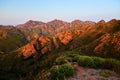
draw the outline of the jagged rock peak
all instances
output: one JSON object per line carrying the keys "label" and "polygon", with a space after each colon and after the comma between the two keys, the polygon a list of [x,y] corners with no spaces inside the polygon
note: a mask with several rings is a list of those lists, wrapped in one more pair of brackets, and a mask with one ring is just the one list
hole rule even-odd
{"label": "jagged rock peak", "polygon": [[23,24],[17,25],[17,27],[35,27],[33,26],[44,24],[44,22],[40,21],[36,21],[30,20],[28,21]]}
{"label": "jagged rock peak", "polygon": [[84,22],[82,21],[77,19],[75,20],[71,22]]}
{"label": "jagged rock peak", "polygon": [[105,20],[101,20],[97,23],[105,23]]}

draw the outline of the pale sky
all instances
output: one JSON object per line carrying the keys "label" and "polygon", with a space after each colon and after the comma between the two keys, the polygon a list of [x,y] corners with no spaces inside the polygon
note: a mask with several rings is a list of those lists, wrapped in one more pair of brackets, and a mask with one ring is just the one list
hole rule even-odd
{"label": "pale sky", "polygon": [[29,20],[34,20],[46,22],[56,19],[60,19],[61,20],[70,22],[76,19],[82,20],[85,21],[87,20],[96,21],[96,22],[102,19],[108,21],[115,18],[116,19],[120,19],[120,0],[0,0],[0,24],[3,25],[15,25],[23,23]]}

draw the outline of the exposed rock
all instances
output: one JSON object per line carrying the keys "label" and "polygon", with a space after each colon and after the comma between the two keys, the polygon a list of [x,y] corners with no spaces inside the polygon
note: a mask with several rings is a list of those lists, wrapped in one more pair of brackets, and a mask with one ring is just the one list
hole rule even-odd
{"label": "exposed rock", "polygon": [[30,57],[32,54],[33,56],[37,55],[37,53],[33,45],[32,44],[28,44],[22,48],[20,52],[20,54],[21,54],[26,58]]}
{"label": "exposed rock", "polygon": [[26,45],[20,49],[20,54],[24,56],[26,58],[30,57],[31,56],[36,57],[34,56],[38,55],[37,50],[41,49],[40,48],[40,45],[37,39],[34,40]]}
{"label": "exposed rock", "polygon": [[54,36],[53,38],[53,42],[56,48],[59,48],[59,44],[56,38]]}
{"label": "exposed rock", "polygon": [[[47,37],[43,36],[38,37],[40,38],[35,39],[20,49],[20,54],[22,55],[26,58],[30,57],[31,56],[36,57],[34,56],[38,55],[38,52],[37,51],[41,52],[43,54],[47,52],[52,50],[51,44],[51,40]],[[40,54],[40,53],[39,52],[39,54]]]}
{"label": "exposed rock", "polygon": [[99,42],[100,43],[96,43],[99,45],[95,46],[94,51],[96,53],[98,53],[102,55],[102,56],[106,56],[106,57],[110,56],[114,57],[118,59],[120,59],[119,56],[120,58],[120,40],[119,36],[120,38],[120,33],[117,33],[113,34],[107,34],[101,37],[101,38]]}
{"label": "exposed rock", "polygon": [[59,34],[59,36],[58,36],[61,42],[66,45],[67,44],[73,39],[72,34],[73,33],[69,30],[68,30],[63,33]]}
{"label": "exposed rock", "polygon": [[43,47],[49,44],[50,40],[48,37],[42,36],[38,38],[40,39],[39,40],[41,43],[42,47]]}
{"label": "exposed rock", "polygon": [[109,42],[110,34],[107,34],[102,37],[101,38],[100,43],[95,47],[94,52],[98,52],[102,50],[104,47],[104,45],[108,43]]}
{"label": "exposed rock", "polygon": [[47,47],[45,47],[41,49],[41,53],[43,54],[49,51],[49,47],[45,46]]}
{"label": "exposed rock", "polygon": [[106,22],[104,20],[100,20],[98,23],[104,24]]}

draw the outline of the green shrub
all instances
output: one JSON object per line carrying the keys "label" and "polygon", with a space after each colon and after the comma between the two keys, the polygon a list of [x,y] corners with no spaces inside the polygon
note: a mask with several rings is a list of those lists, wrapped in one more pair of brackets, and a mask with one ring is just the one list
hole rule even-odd
{"label": "green shrub", "polygon": [[74,62],[76,60],[73,58],[79,54],[75,54],[71,53],[73,54],[67,54],[65,57],[66,60],[70,62]]}
{"label": "green shrub", "polygon": [[92,58],[94,62],[95,67],[94,65],[93,68],[103,68],[103,64],[105,60],[105,59],[98,57],[92,57]]}
{"label": "green shrub", "polygon": [[66,57],[60,57],[56,59],[56,64],[59,65],[67,63],[66,62]]}
{"label": "green shrub", "polygon": [[72,65],[66,64],[62,64],[64,65],[55,66],[57,67],[52,67],[50,70],[51,74],[51,78],[54,79],[59,79],[64,77],[73,75],[74,71],[74,69]]}
{"label": "green shrub", "polygon": [[69,76],[73,75],[74,71],[74,69],[72,65],[68,64],[63,64],[65,65],[61,65],[60,69],[62,73],[63,72],[65,76]]}
{"label": "green shrub", "polygon": [[70,62],[73,62],[73,58],[71,57],[66,57],[66,60]]}
{"label": "green shrub", "polygon": [[113,70],[116,72],[120,73],[120,61],[116,60],[113,66]]}
{"label": "green shrub", "polygon": [[55,63],[58,65],[64,64],[68,62],[73,62],[73,58],[72,57],[64,56],[65,57],[60,57],[56,59]]}
{"label": "green shrub", "polygon": [[85,67],[98,68],[103,68],[113,70],[116,72],[120,73],[120,61],[115,59],[109,58],[103,58],[91,56],[84,56],[77,54],[69,54],[65,56],[59,60],[58,61],[62,64],[67,63],[64,61],[68,60],[66,61],[72,62],[76,62],[81,66]]}
{"label": "green shrub", "polygon": [[113,66],[115,62],[115,60],[113,59],[107,59],[105,60],[103,66],[104,64],[104,68],[110,69],[114,67]]}
{"label": "green shrub", "polygon": [[111,76],[111,73],[108,71],[105,70],[100,72],[100,76],[107,77]]}
{"label": "green shrub", "polygon": [[83,65],[83,66],[88,67],[95,67],[95,65],[94,61],[91,57],[87,56],[84,56],[86,57],[82,57],[84,58]]}
{"label": "green shrub", "polygon": [[115,72],[119,72],[120,74],[120,61],[113,59],[107,59],[105,60],[103,66],[104,64],[104,68],[111,69],[115,71]]}
{"label": "green shrub", "polygon": [[78,55],[77,55],[73,57],[73,60],[77,62],[79,62],[80,59],[82,59],[82,56]]}
{"label": "green shrub", "polygon": [[53,67],[50,69],[51,75],[52,80],[53,79],[57,79],[59,76],[59,72],[58,67]]}
{"label": "green shrub", "polygon": [[94,62],[92,58],[88,56],[83,56],[77,55],[75,56],[74,57],[74,61],[79,62],[77,63],[81,66],[89,67],[93,67],[94,66]]}
{"label": "green shrub", "polygon": [[74,58],[78,60],[76,60],[80,66],[86,66],[84,64],[84,60],[85,60],[83,56],[77,56]]}
{"label": "green shrub", "polygon": [[79,56],[79,54],[68,54],[67,57],[71,57],[72,58],[76,56]]}
{"label": "green shrub", "polygon": [[72,56],[72,54],[68,56],[72,58],[72,61],[75,61],[81,66],[95,68],[103,68],[110,69],[115,71],[120,72],[120,61],[118,60],[112,59],[108,59],[97,57],[96,57],[82,56],[77,54]]}

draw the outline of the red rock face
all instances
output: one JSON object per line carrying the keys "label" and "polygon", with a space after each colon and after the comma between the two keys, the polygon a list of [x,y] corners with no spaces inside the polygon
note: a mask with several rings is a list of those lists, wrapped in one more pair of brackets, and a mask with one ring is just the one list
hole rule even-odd
{"label": "red rock face", "polygon": [[[52,46],[55,46],[55,48],[59,48],[59,44],[57,40],[58,39],[54,37],[53,39],[50,39],[49,38],[44,36],[41,36],[37,38],[36,39],[29,43],[25,46],[21,48],[20,53],[21,54],[26,58],[28,58],[30,56],[34,56],[34,57],[39,54],[36,52],[38,51],[42,52],[40,53],[43,54],[47,53],[47,52],[52,50]],[[66,31],[58,35],[60,42],[66,45],[73,39],[72,36],[72,32],[69,30]],[[53,44],[52,45],[52,40],[53,40]]]}
{"label": "red rock face", "polygon": [[49,47],[47,46],[41,49],[41,53],[43,54],[49,51]]}
{"label": "red rock face", "polygon": [[117,53],[120,53],[120,32],[118,33],[113,35],[112,39],[111,40],[111,44],[112,44],[114,48]]}
{"label": "red rock face", "polygon": [[50,40],[48,37],[42,36],[38,38],[40,39],[39,40],[41,43],[42,47],[47,46],[45,45],[49,44]]}
{"label": "red rock face", "polygon": [[30,57],[32,54],[33,56],[37,55],[37,53],[33,45],[32,44],[28,44],[22,48],[20,52],[20,54],[21,54],[26,58]]}
{"label": "red rock face", "polygon": [[81,30],[75,30],[74,33],[75,35],[79,35],[84,32]]}
{"label": "red rock face", "polygon": [[36,57],[38,54],[36,50],[39,50],[40,49],[40,45],[37,39],[34,40],[26,45],[20,49],[20,54],[24,56],[26,58],[30,57],[31,56]]}
{"label": "red rock face", "polygon": [[[109,49],[110,51],[113,51],[112,53],[114,53],[114,54],[120,54],[120,38],[119,37],[120,37],[120,33],[115,33],[116,34],[110,35],[110,34],[107,34],[102,37],[101,37],[100,43],[94,48],[94,52],[101,52],[101,51],[104,52],[105,54],[107,54],[107,52],[109,52]],[[108,54],[109,54],[109,53]]]}
{"label": "red rock face", "polygon": [[108,34],[104,35],[102,38],[101,36],[101,40],[99,44],[95,47],[94,52],[98,52],[102,50],[103,49],[105,44],[109,42],[110,34]]}
{"label": "red rock face", "polygon": [[41,42],[42,49],[41,50],[42,55],[43,54],[49,51],[51,51],[51,41],[48,37],[42,36],[40,37],[39,38],[40,43]]}
{"label": "red rock face", "polygon": [[23,47],[21,48],[20,53],[22,55],[26,58],[28,58],[30,56],[36,57],[36,55],[38,55],[37,51],[41,51],[42,54],[47,53],[45,52],[51,51],[51,40],[48,38],[44,36],[42,36],[38,38],[29,43]]}
{"label": "red rock face", "polygon": [[59,44],[56,38],[54,36],[53,38],[53,42],[56,48],[59,48]]}
{"label": "red rock face", "polygon": [[72,35],[72,31],[69,30],[65,31],[65,32],[58,35],[59,39],[62,43],[66,45],[67,44],[73,39]]}

